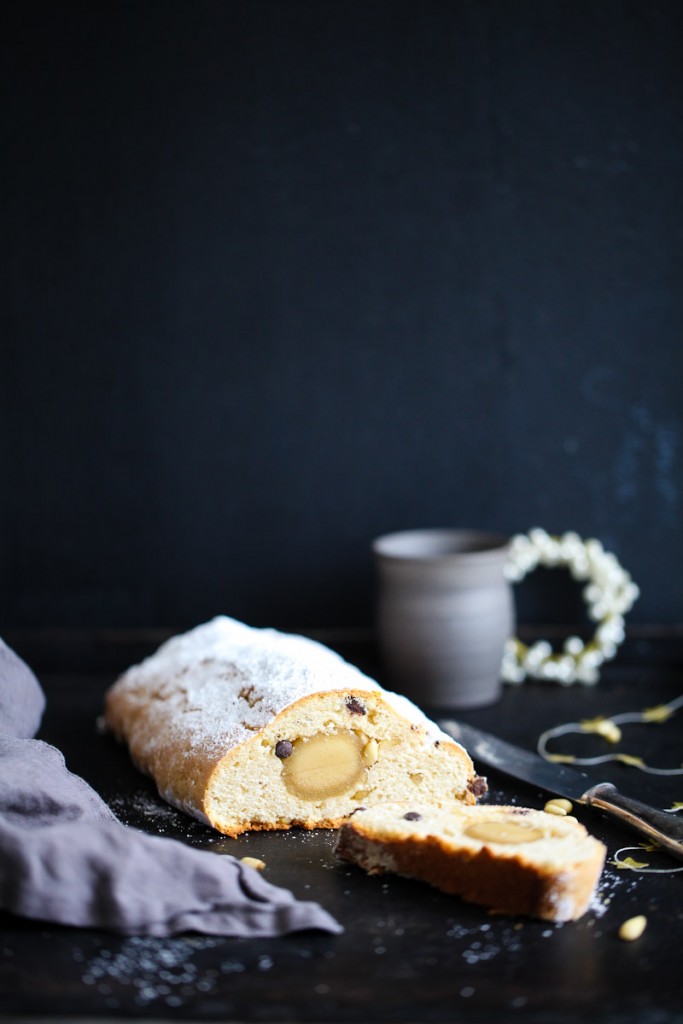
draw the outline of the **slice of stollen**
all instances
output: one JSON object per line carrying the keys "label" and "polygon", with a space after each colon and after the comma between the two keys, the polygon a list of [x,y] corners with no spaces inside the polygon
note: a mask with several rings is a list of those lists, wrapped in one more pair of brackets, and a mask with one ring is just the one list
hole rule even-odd
{"label": "slice of stollen", "polygon": [[126,743],[137,767],[154,778],[163,799],[232,837],[250,829],[335,828],[358,806],[407,798],[417,803],[461,801],[472,805],[485,789],[485,781],[475,775],[470,755],[405,698],[387,691],[328,648],[309,639],[272,630],[255,629],[227,617],[220,617],[166,642],[155,654],[127,671],[106,694],[104,722],[115,736]]}
{"label": "slice of stollen", "polygon": [[588,909],[604,864],[606,848],[576,820],[522,807],[494,805],[435,807],[401,802],[357,810],[339,830],[335,850],[340,859],[356,864],[371,874],[393,873],[427,882],[439,889],[501,913],[528,915],[551,921],[577,920]]}

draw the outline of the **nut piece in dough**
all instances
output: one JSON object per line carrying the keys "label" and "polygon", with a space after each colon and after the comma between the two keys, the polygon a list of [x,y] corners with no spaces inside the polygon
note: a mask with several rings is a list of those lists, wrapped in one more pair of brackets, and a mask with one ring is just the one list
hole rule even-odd
{"label": "nut piece in dough", "polygon": [[370,767],[377,762],[379,755],[379,746],[377,740],[374,738],[370,738],[362,750],[362,759],[364,764],[368,767]]}

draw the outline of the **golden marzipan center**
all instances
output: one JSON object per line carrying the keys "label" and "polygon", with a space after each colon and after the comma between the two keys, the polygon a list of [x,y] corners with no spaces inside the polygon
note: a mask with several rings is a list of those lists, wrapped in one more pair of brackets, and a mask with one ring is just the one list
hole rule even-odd
{"label": "golden marzipan center", "polygon": [[361,739],[352,732],[329,734],[319,733],[307,739],[295,740],[291,754],[283,763],[282,776],[286,787],[293,795],[306,800],[323,799],[342,795],[354,787],[364,778],[366,770],[363,761]]}
{"label": "golden marzipan center", "polygon": [[485,842],[495,842],[505,844],[515,844],[532,842],[543,838],[544,834],[542,830],[517,822],[507,821],[488,820],[473,823],[465,829],[464,834],[470,838]]}

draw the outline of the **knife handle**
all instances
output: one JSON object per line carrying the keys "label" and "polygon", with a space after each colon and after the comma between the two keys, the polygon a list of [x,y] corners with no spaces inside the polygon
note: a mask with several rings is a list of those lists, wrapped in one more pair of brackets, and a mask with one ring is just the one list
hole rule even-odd
{"label": "knife handle", "polygon": [[678,858],[683,859],[683,819],[669,812],[659,810],[622,794],[611,783],[600,783],[589,789],[582,797],[582,802],[597,808],[614,817],[647,836],[655,842],[665,848],[667,852]]}

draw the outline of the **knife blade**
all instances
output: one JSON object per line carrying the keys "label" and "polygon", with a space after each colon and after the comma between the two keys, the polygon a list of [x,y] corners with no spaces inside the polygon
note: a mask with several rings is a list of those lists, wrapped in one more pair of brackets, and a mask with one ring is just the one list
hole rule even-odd
{"label": "knife blade", "polygon": [[536,754],[525,750],[471,725],[450,719],[439,719],[438,725],[463,746],[473,759],[512,777],[541,789],[597,809],[646,836],[677,858],[683,859],[683,818],[650,806],[623,794],[611,783],[604,782],[593,784],[586,774],[569,766],[548,761]]}

